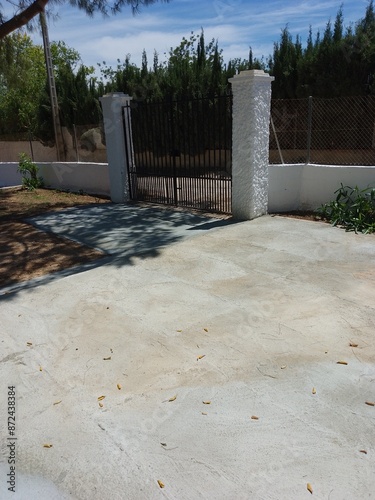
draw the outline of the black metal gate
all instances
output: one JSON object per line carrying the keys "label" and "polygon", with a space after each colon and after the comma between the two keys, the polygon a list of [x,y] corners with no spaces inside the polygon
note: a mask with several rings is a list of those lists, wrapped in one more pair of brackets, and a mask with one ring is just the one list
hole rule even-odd
{"label": "black metal gate", "polygon": [[130,101],[130,109],[125,109],[124,117],[128,120],[126,130],[131,130],[133,151],[128,153],[133,155],[133,166],[129,171],[129,179],[132,199],[198,209],[212,212],[231,213],[231,203],[232,133],[232,95],[188,100],[174,100],[160,102]]}

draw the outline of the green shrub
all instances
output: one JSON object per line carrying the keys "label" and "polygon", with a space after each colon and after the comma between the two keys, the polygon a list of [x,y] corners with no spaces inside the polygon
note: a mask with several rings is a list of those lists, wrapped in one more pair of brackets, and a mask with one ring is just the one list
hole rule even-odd
{"label": "green shrub", "polygon": [[375,233],[375,188],[368,187],[364,189],[354,188],[341,184],[341,187],[335,191],[336,197],[335,201],[322,205],[317,211],[321,217],[331,222],[332,225],[344,227],[346,231],[352,231],[366,233]]}
{"label": "green shrub", "polygon": [[20,158],[18,171],[22,174],[22,183],[24,187],[30,190],[34,190],[36,188],[40,188],[44,186],[44,183],[42,177],[38,176],[39,168],[36,164],[32,162],[31,158],[25,153],[21,153]]}

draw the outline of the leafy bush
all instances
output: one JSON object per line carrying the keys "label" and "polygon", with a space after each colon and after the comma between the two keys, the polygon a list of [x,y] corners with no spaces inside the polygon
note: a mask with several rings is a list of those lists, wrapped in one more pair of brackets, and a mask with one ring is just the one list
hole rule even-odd
{"label": "leafy bush", "polygon": [[317,211],[321,217],[331,222],[335,226],[342,226],[348,231],[362,232],[366,234],[375,232],[375,188],[368,187],[364,189],[354,188],[341,184],[341,187],[335,192],[336,196],[336,200],[323,205]]}
{"label": "leafy bush", "polygon": [[39,188],[43,187],[44,183],[42,177],[38,176],[39,168],[36,164],[32,162],[31,158],[25,153],[21,153],[20,158],[18,171],[22,174],[22,183],[24,187],[30,190],[34,190],[35,188]]}

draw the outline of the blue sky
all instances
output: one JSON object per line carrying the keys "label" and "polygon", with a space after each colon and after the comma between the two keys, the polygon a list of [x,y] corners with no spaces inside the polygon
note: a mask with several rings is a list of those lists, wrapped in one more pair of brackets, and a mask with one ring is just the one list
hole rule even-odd
{"label": "blue sky", "polygon": [[[256,57],[267,56],[273,52],[273,43],[279,40],[281,31],[287,24],[292,35],[300,34],[304,45],[311,24],[314,33],[324,29],[329,18],[333,21],[342,2],[345,26],[357,21],[364,16],[368,0],[352,0],[344,2],[339,0],[295,1],[218,0],[171,0],[169,4],[161,3],[142,8],[141,14],[133,16],[129,8],[124,8],[122,12],[116,16],[104,18],[99,14],[90,19],[81,11],[66,5],[55,7],[55,12],[59,13],[59,20],[49,22],[49,35],[51,41],[64,40],[68,46],[74,48],[80,53],[84,64],[97,67],[97,63],[104,61],[113,67],[117,66],[117,59],[124,61],[126,54],[131,54],[131,61],[140,66],[142,50],[146,49],[150,66],[152,62],[154,49],[158,50],[160,61],[169,49],[178,45],[183,37],[189,37],[191,30],[198,34],[202,26],[205,32],[206,43],[212,38],[217,38],[225,60],[236,57],[247,58],[250,45]],[[42,43],[39,35],[33,35],[35,43]]]}

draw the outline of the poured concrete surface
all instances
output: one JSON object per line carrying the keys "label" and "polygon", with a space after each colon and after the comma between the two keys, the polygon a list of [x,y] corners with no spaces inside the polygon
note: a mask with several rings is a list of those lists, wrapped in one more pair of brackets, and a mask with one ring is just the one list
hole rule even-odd
{"label": "poured concrete surface", "polygon": [[[6,437],[6,385],[15,384],[17,396],[17,493],[8,498],[143,499],[310,499],[307,483],[313,487],[313,498],[348,499],[375,498],[375,407],[364,404],[375,400],[375,237],[348,233],[321,223],[267,216],[250,222],[225,225],[210,219],[169,226],[168,239],[159,240],[153,253],[127,244],[118,225],[108,219],[95,241],[93,224],[91,244],[100,247],[103,240],[112,257],[91,270],[0,295],[1,353],[0,363],[2,436]],[[152,246],[151,234],[159,235],[168,212],[161,211],[141,239]],[[2,443],[0,498],[7,498],[5,479],[7,451]],[[123,240],[124,256],[114,241]],[[91,227],[83,216],[82,229]],[[57,229],[63,234],[61,219]]]}

